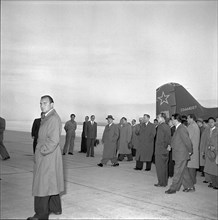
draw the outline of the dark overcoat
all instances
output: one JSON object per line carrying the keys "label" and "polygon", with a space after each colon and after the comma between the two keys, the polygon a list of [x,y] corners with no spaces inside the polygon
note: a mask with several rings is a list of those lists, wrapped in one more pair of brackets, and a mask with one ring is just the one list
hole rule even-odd
{"label": "dark overcoat", "polygon": [[160,123],[162,124],[158,125],[157,130],[156,140],[155,147],[155,154],[158,155],[162,155],[167,154],[170,152],[167,149],[168,145],[170,145],[171,137],[171,130],[169,126],[165,123]]}
{"label": "dark overcoat", "polygon": [[41,124],[38,135],[38,142],[36,147],[35,156],[33,176],[33,183],[32,192],[33,196],[43,197],[45,196],[56,195],[63,191],[64,191],[64,187],[63,166],[61,150],[59,143],[60,143],[61,130],[62,126],[60,118],[54,109],[43,119],[42,118]]}
{"label": "dark overcoat", "polygon": [[102,142],[104,146],[103,153],[103,159],[107,159],[114,158],[116,155],[117,145],[117,141],[119,137],[119,132],[118,125],[116,125],[113,123],[109,126],[110,125],[106,125],[104,130],[102,138]]}
{"label": "dark overcoat", "polygon": [[141,162],[147,161],[151,161],[154,149],[154,139],[156,132],[155,125],[149,122],[148,122],[147,126],[144,122],[140,127],[140,131],[136,131],[136,133],[139,137],[138,147],[136,153],[136,158],[135,156],[136,161],[143,161]]}

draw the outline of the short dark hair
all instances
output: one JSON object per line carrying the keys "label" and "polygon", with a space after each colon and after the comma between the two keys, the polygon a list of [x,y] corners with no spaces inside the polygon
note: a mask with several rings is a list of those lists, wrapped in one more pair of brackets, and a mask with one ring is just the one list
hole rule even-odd
{"label": "short dark hair", "polygon": [[76,117],[75,114],[71,114],[70,117],[74,116],[75,117]]}
{"label": "short dark hair", "polygon": [[158,122],[158,121],[155,117],[154,122]]}
{"label": "short dark hair", "polygon": [[195,121],[197,120],[196,116],[193,114],[191,114],[187,115]]}
{"label": "short dark hair", "polygon": [[127,121],[127,118],[125,117],[120,118],[123,119],[126,121]]}
{"label": "short dark hair", "polygon": [[163,119],[164,117],[165,122],[167,118],[167,117],[165,113],[163,112],[161,112],[160,115]]}
{"label": "short dark hair", "polygon": [[173,118],[180,122],[182,121],[181,115],[177,113],[176,113],[172,115]]}
{"label": "short dark hair", "polygon": [[215,121],[214,122],[216,121],[214,117],[210,117],[209,116],[208,121],[211,119]]}
{"label": "short dark hair", "polygon": [[49,95],[45,95],[41,97],[41,99],[48,98],[50,103],[54,103],[54,102],[53,98]]}

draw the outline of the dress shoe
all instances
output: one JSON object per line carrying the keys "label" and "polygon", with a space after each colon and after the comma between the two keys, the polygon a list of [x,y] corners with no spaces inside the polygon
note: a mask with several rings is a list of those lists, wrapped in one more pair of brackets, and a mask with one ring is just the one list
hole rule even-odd
{"label": "dress shoe", "polygon": [[65,155],[65,153],[61,154],[64,155]]}
{"label": "dress shoe", "polygon": [[67,154],[72,155],[74,154],[70,152]]}
{"label": "dress shoe", "polygon": [[92,154],[91,157],[94,157]]}
{"label": "dress shoe", "polygon": [[104,164],[101,163],[97,164],[99,167],[103,167],[103,165]]}
{"label": "dress shoe", "polygon": [[194,192],[195,191],[195,187],[191,187],[193,188],[187,188],[183,189],[183,192]]}
{"label": "dress shoe", "polygon": [[114,166],[113,167],[119,166],[119,163],[115,163],[110,166]]}
{"label": "dress shoe", "polygon": [[27,220],[39,220],[39,218],[35,217],[28,217]]}
{"label": "dress shoe", "polygon": [[213,189],[218,190],[218,187],[213,187]]}
{"label": "dress shoe", "polygon": [[61,211],[57,212],[50,211],[49,214],[61,215],[63,213]]}
{"label": "dress shoe", "polygon": [[167,194],[173,194],[177,192],[174,190],[168,189],[168,190],[164,192]]}
{"label": "dress shoe", "polygon": [[204,180],[203,183],[208,183],[208,181]]}
{"label": "dress shoe", "polygon": [[157,183],[158,184],[154,184],[154,186],[159,187],[166,187],[162,185],[161,185]]}
{"label": "dress shoe", "polygon": [[152,169],[145,169],[145,171],[150,171]]}
{"label": "dress shoe", "polygon": [[129,159],[126,161],[133,161],[133,159]]}
{"label": "dress shoe", "polygon": [[10,156],[7,157],[2,160],[6,160],[10,159]]}
{"label": "dress shoe", "polygon": [[143,169],[139,168],[135,167],[134,170],[141,170]]}

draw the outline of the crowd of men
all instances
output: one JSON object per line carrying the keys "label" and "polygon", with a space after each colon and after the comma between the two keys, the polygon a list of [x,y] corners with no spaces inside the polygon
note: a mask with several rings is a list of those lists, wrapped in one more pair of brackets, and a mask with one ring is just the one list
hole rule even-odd
{"label": "crowd of men", "polygon": [[[119,124],[114,124],[114,119],[112,115],[108,115],[106,119],[108,123],[103,133],[102,142],[104,146],[102,159],[98,166],[103,167],[110,159],[113,166],[119,166],[118,161],[123,161],[125,157],[131,162],[135,156],[136,163],[135,170],[142,170],[144,162],[147,165],[145,171],[150,171],[152,163],[155,163],[158,182],[153,186],[158,187],[167,187],[169,177],[173,177],[171,186],[165,193],[169,194],[176,193],[183,184],[183,192],[195,192],[196,178],[197,171],[200,171],[202,176],[205,176],[204,183],[209,183],[208,187],[218,190],[218,133],[218,118],[211,117],[207,120],[197,119],[194,114],[184,115],[175,114],[169,119],[167,119],[165,113],[160,113],[152,124],[150,121],[150,116],[147,114],[139,118],[139,123],[137,124],[134,118],[130,124],[125,117],[122,117]],[[87,137],[85,133],[89,119],[87,115],[83,125],[83,138]],[[86,152],[86,147],[87,140],[83,139],[80,152]],[[96,125],[96,134],[97,132],[97,123]],[[95,136],[93,142],[95,141],[96,135]]]}

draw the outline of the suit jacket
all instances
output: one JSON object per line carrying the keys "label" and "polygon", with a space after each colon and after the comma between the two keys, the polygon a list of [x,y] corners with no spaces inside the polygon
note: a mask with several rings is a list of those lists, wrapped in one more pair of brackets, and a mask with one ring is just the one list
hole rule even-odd
{"label": "suit jacket", "polygon": [[85,137],[89,138],[96,139],[97,135],[97,124],[95,121],[92,126],[91,121],[89,121],[88,120],[87,125],[85,129]]}
{"label": "suit jacket", "polygon": [[167,154],[170,152],[167,149],[168,145],[170,145],[171,137],[171,131],[169,126],[165,123],[161,123],[159,126],[158,124],[157,131],[155,146],[155,154],[158,155],[163,154]]}
{"label": "suit jacket", "polygon": [[180,124],[176,130],[173,136],[171,141],[172,153],[172,159],[175,161],[180,161],[189,160],[190,158],[190,157],[189,153],[193,153],[193,149],[192,145],[187,128],[182,124]]}
{"label": "suit jacket", "polygon": [[35,138],[33,139],[38,139],[38,132],[40,127],[41,119],[42,118],[39,118],[35,119],[33,123],[31,132],[31,136]]}

